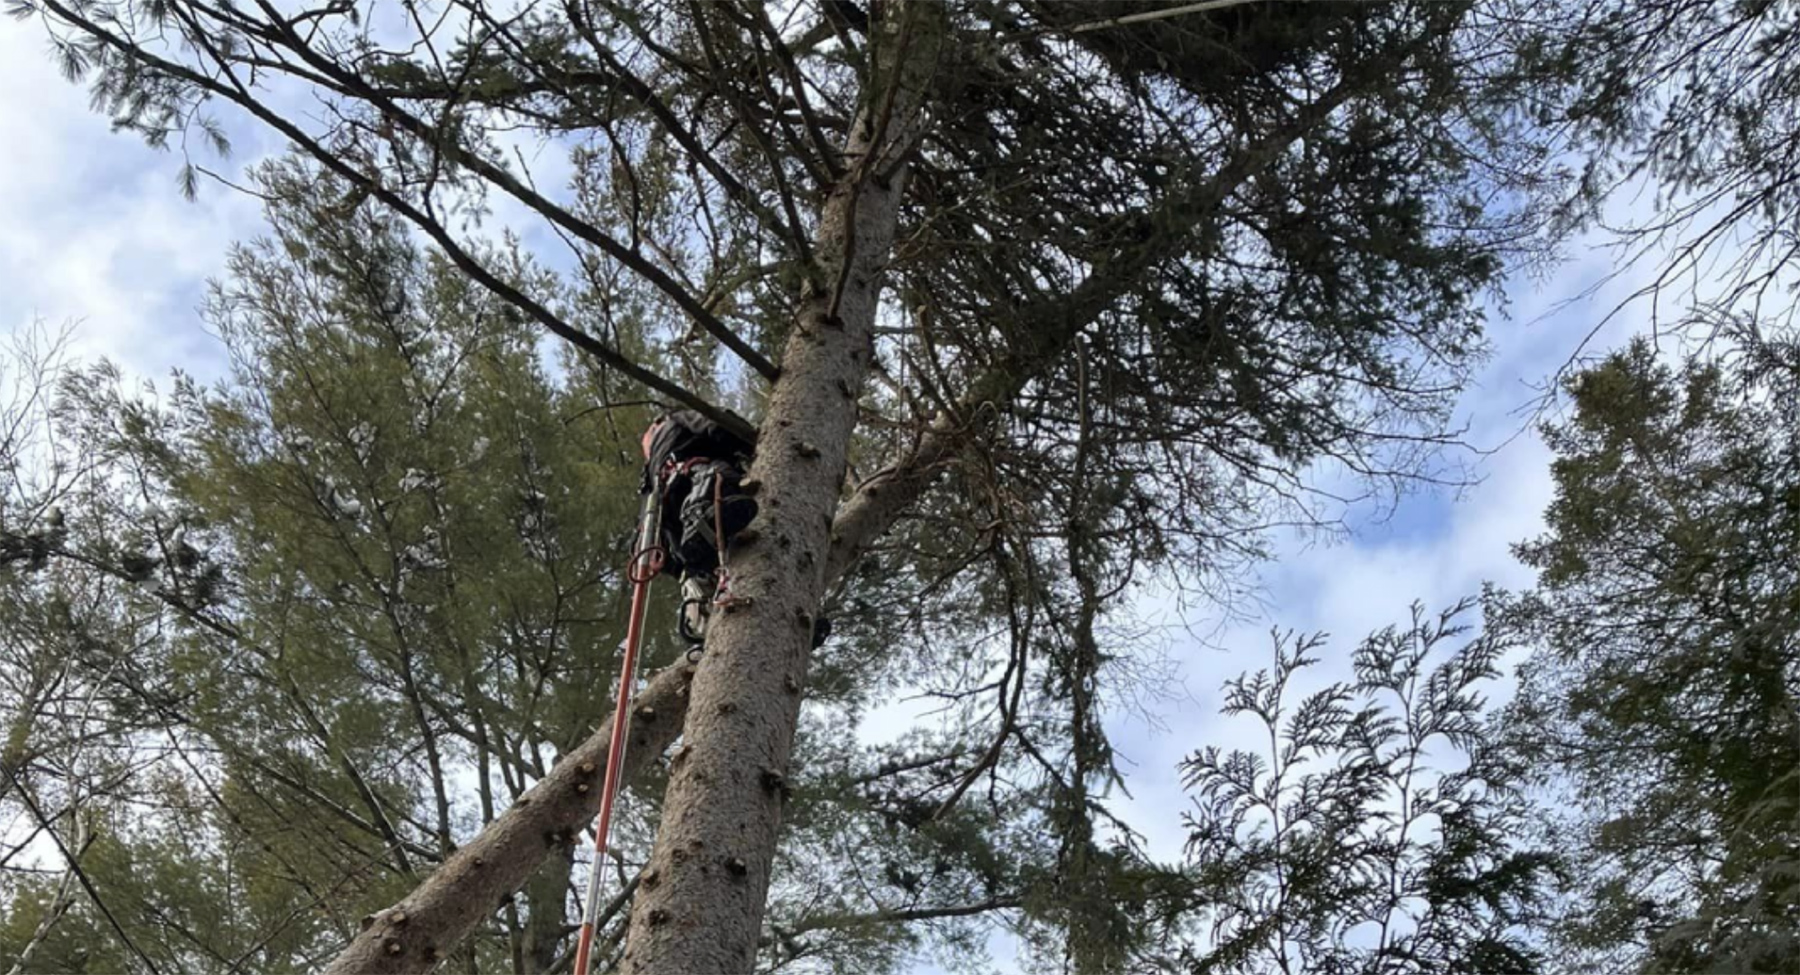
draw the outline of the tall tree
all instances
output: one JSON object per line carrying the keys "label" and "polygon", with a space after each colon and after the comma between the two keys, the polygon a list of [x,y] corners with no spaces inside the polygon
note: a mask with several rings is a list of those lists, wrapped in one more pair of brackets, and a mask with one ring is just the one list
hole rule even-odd
{"label": "tall tree", "polygon": [[[688,697],[652,857],[637,888],[623,964],[628,971],[744,971],[755,963],[785,801],[807,784],[794,750],[804,700],[846,680],[870,689],[922,671],[944,674],[968,721],[859,776],[900,838],[949,829],[1003,843],[1011,808],[1028,808],[1056,833],[1065,877],[1112,871],[1094,791],[1112,774],[1098,715],[1125,647],[1105,647],[1105,610],[1147,574],[1254,555],[1257,528],[1275,519],[1329,517],[1302,489],[1301,468],[1327,458],[1380,483],[1433,473],[1452,398],[1482,344],[1475,298],[1536,228],[1513,179],[1535,157],[1496,22],[1472,3],[1158,5],[1098,19],[1074,3],[688,4],[624,2],[500,8],[475,0],[409,6],[227,7],[191,0],[27,1],[16,8],[47,25],[71,76],[89,76],[98,105],[159,144],[225,133],[210,111],[229,104],[271,127],[331,178],[321,186],[348,220],[376,205],[408,222],[472,283],[586,354],[608,379],[749,429],[717,400],[730,393],[755,421],[761,514],[732,558],[736,609],[717,619]],[[422,970],[459,942],[534,865],[512,837],[570,832],[584,823],[580,762],[567,762],[360,934],[335,964],[343,971]],[[579,303],[560,301],[558,281],[462,230],[494,199],[528,215],[569,247],[537,261],[581,280]],[[829,597],[849,623],[915,606],[900,639],[833,649],[815,668],[807,636]],[[891,921],[1016,909],[1026,923],[1072,924],[990,867],[976,903],[878,911]],[[569,147],[567,186],[510,151],[521,128]],[[666,743],[680,711],[644,716]],[[658,677],[650,693],[673,702],[681,680]],[[342,479],[322,496],[366,506]],[[392,620],[388,637],[413,641],[415,620]],[[930,886],[898,878],[896,900]]]}
{"label": "tall tree", "polygon": [[1794,968],[1800,931],[1800,575],[1800,351],[1791,338],[1766,343],[1741,334],[1737,353],[1721,362],[1667,366],[1641,341],[1570,379],[1571,417],[1547,429],[1558,491],[1544,536],[1520,547],[1521,558],[1541,571],[1540,585],[1511,608],[1516,620],[1541,646],[1527,666],[1508,720],[1515,740],[1554,785],[1564,775],[1572,807],[1562,826],[1587,862],[1585,900],[1566,931],[1568,944],[1616,970],[1777,972]]}
{"label": "tall tree", "polygon": [[[525,888],[515,903],[482,897],[475,910],[487,923],[442,952],[460,966],[545,972],[567,962],[572,830],[592,809],[592,771],[607,742],[586,732],[612,675],[623,562],[644,404],[619,401],[578,363],[549,358],[505,308],[470,292],[466,278],[372,212],[343,220],[328,180],[287,162],[257,170],[274,236],[239,248],[204,311],[236,365],[213,390],[178,376],[167,398],[148,397],[105,364],[63,378],[57,446],[94,458],[95,491],[75,500],[62,530],[21,531],[17,547],[38,569],[10,577],[7,673],[20,675],[22,719],[88,709],[66,751],[113,751],[107,774],[79,773],[41,720],[20,761],[53,825],[76,826],[63,796],[106,781],[82,806],[138,840],[101,836],[83,867],[148,967],[193,971],[309,966],[536,784],[508,825],[469,844],[471,855],[512,864]],[[837,688],[818,687],[799,748],[818,773],[798,781],[782,858],[807,867],[772,895],[773,963],[859,971],[890,964],[914,943],[904,925],[928,925],[941,949],[962,952],[970,916],[1014,902],[1043,842],[991,832],[991,819],[958,813],[905,840],[877,791],[917,763],[861,753],[833,716],[866,667],[853,655],[834,661]],[[23,919],[16,938],[41,960],[68,959],[105,918],[22,869],[0,871]],[[99,702],[67,689],[40,705],[29,689],[70,667],[70,646],[83,647]],[[632,806],[616,868],[628,894],[643,859],[645,806]],[[687,672],[676,669],[641,700],[678,728]],[[652,659],[676,657],[667,630],[656,628]],[[650,766],[668,740],[633,745]],[[182,850],[180,835],[214,837],[204,848]],[[133,961],[125,943],[94,964]],[[660,775],[633,776],[654,795]]]}
{"label": "tall tree", "polygon": [[[256,176],[271,203],[272,238],[237,248],[203,312],[232,358],[231,378],[211,391],[178,374],[166,399],[145,398],[105,364],[64,377],[57,409],[61,447],[91,461],[88,492],[67,502],[67,523],[44,547],[45,572],[8,580],[21,611],[6,622],[22,661],[58,662],[60,642],[82,647],[75,677],[98,684],[86,747],[156,757],[157,774],[120,778],[106,814],[114,830],[141,838],[141,858],[114,863],[105,886],[140,909],[126,913],[146,954],[167,968],[308,967],[356,929],[356,918],[397,897],[480,823],[491,821],[587,736],[593,690],[609,677],[618,629],[616,578],[637,475],[614,416],[591,409],[595,390],[585,373],[554,382],[517,314],[369,212],[344,220],[305,169],[281,164]],[[560,950],[572,842],[558,839],[543,883],[502,920],[511,948],[546,969]],[[156,863],[187,835],[213,837],[208,854],[185,857],[201,882],[171,885]],[[44,783],[79,780],[37,758],[26,765]],[[156,918],[188,916],[183,935]],[[116,842],[95,855],[131,853]]]}
{"label": "tall tree", "polygon": [[1572,5],[1532,42],[1573,82],[1546,116],[1588,160],[1582,213],[1618,188],[1654,188],[1655,213],[1626,223],[1625,241],[1663,259],[1646,288],[1659,327],[1673,325],[1674,366],[1643,343],[1572,371],[1563,386],[1571,413],[1548,427],[1558,487],[1547,534],[1519,550],[1543,575],[1513,611],[1539,644],[1511,719],[1514,735],[1575,805],[1563,828],[1597,864],[1565,941],[1575,965],[1623,970],[1782,970],[1793,967],[1793,718],[1793,606],[1775,593],[1793,588],[1794,356],[1792,287],[1800,137],[1791,93],[1800,79],[1800,12],[1791,4],[1762,2],[1628,3],[1600,0]]}

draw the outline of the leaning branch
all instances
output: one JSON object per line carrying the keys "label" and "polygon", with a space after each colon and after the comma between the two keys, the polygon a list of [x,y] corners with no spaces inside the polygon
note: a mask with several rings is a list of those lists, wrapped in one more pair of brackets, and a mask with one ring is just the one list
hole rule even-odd
{"label": "leaning branch", "polygon": [[749,209],[764,225],[780,232],[794,248],[803,261],[810,263],[810,250],[804,226],[792,212],[786,220],[758,201],[753,193],[705,146],[694,132],[682,123],[671,107],[643,80],[627,70],[598,35],[582,12],[581,4],[568,0],[563,5],[571,23],[598,57],[607,63],[619,88],[649,111],[665,131],[683,147],[699,166],[708,172],[732,200]]}
{"label": "leaning branch", "polygon": [[78,852],[70,850],[24,785],[17,781],[16,772],[0,764],[0,772],[5,774],[9,788],[16,789],[22,802],[42,833],[49,836],[66,864],[66,868],[74,875],[91,901],[131,953],[143,964],[150,975],[160,975],[159,970],[151,959],[131,938],[99,893],[85,869],[81,867]]}
{"label": "leaning branch", "polygon": [[1014,909],[1022,904],[1017,898],[991,898],[977,903],[927,908],[918,908],[859,914],[820,915],[803,919],[791,927],[778,928],[777,932],[791,937],[817,930],[830,930],[871,925],[894,924],[974,916],[999,910]]}
{"label": "leaning branch", "polygon": [[1062,32],[1077,34],[1223,9],[1255,2],[1255,0],[1202,0],[1189,4],[1086,22],[1067,28],[1049,28],[1046,32]]}
{"label": "leaning branch", "polygon": [[[325,968],[326,975],[361,975],[428,971],[445,958],[480,921],[525,884],[544,856],[559,845],[573,841],[595,815],[595,785],[603,781],[610,734],[602,729],[562,758],[549,774],[433,872],[422,884],[390,908],[366,918],[364,930]],[[678,735],[685,719],[693,667],[684,663],[659,672],[638,696],[628,733],[631,738],[622,774],[628,782],[656,760]],[[613,718],[609,714],[599,728],[609,729]]]}
{"label": "leaning branch", "polygon": [[[692,293],[641,254],[549,200],[498,165],[464,147],[438,127],[401,107],[396,100],[383,96],[359,74],[318,53],[288,27],[281,30],[283,45],[319,74],[334,81],[330,88],[363,100],[380,111],[385,118],[455,164],[467,168],[563,230],[593,245],[649,282],[752,368],[772,382],[780,374],[774,365],[709,312]],[[264,0],[257,2],[274,23],[282,23],[275,8]],[[214,60],[229,72],[228,61],[215,53]]]}

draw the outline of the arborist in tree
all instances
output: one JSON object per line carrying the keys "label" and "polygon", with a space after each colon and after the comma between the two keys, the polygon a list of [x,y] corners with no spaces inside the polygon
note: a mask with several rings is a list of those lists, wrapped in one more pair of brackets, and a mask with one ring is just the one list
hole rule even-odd
{"label": "arborist in tree", "polygon": [[681,583],[680,634],[691,643],[701,644],[712,606],[730,601],[728,561],[729,543],[756,515],[757,503],[740,486],[755,446],[695,411],[677,411],[661,417],[645,431],[642,441],[645,463],[642,491],[662,491],[661,543],[666,554],[662,572],[678,577]]}
{"label": "arborist in tree", "polygon": [[[730,603],[729,545],[754,519],[759,506],[742,485],[755,445],[695,411],[675,411],[657,419],[641,438],[645,461],[642,492],[662,491],[660,542],[666,554],[661,571],[680,579],[681,599],[678,629],[683,637],[696,646],[703,642],[707,621],[713,608]],[[830,633],[830,619],[819,618],[812,637],[816,648]]]}

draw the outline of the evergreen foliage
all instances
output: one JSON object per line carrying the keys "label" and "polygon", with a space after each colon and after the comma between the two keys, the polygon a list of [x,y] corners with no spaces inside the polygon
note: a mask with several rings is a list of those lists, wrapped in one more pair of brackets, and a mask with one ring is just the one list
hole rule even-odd
{"label": "evergreen foliage", "polygon": [[1800,361],[1792,339],[1742,345],[1725,361],[1667,365],[1641,340],[1569,380],[1572,415],[1548,429],[1558,490],[1544,536],[1520,546],[1520,557],[1541,571],[1541,586],[1509,607],[1513,622],[1542,646],[1522,671],[1520,694],[1506,714],[1514,744],[1547,783],[1565,786],[1571,807],[1556,829],[1584,864],[1582,896],[1564,931],[1566,944],[1610,965],[1659,972],[1791,970],[1800,958],[1800,649],[1800,414]]}
{"label": "evergreen foliage", "polygon": [[[434,875],[591,732],[611,681],[637,475],[634,438],[658,407],[691,407],[750,434],[795,387],[842,407],[825,527],[760,543],[792,550],[766,591],[824,592],[788,616],[832,615],[840,636],[802,663],[798,718],[724,757],[767,764],[722,786],[779,809],[780,836],[754,852],[770,883],[702,907],[752,933],[761,970],[892,971],[923,952],[976,969],[984,932],[1004,923],[1043,967],[1075,971],[1524,971],[1547,965],[1532,938],[1556,865],[1523,838],[1526,771],[1576,790],[1573,836],[1603,864],[1577,886],[1585,910],[1559,940],[1628,967],[1783,970],[1794,957],[1793,761],[1794,355],[1741,307],[1780,279],[1793,212],[1794,12],[1770,2],[1078,4],[1056,0],[925,5],[628,0],[223,6],[194,0],[8,0],[117,126],[183,154],[182,189],[200,190],[199,147],[229,148],[223,110],[268,128],[291,150],[250,174],[268,204],[269,236],[238,246],[202,311],[233,363],[222,382],[137,390],[107,363],[68,367],[29,349],[0,440],[0,674],[7,696],[0,963],[75,971],[228,971],[318,968]],[[1547,538],[1522,547],[1544,584],[1459,650],[1461,608],[1374,636],[1355,653],[1356,680],[1293,701],[1318,642],[1279,640],[1274,670],[1233,683],[1231,708],[1267,726],[1269,757],[1201,748],[1185,766],[1199,800],[1189,863],[1158,864],[1102,800],[1120,785],[1105,718],[1168,676],[1126,606],[1152,580],[1231,609],[1272,524],[1332,525],[1343,500],[1310,488],[1324,468],[1382,494],[1458,477],[1452,404],[1486,350],[1481,303],[1508,269],[1532,265],[1626,178],[1649,174],[1678,195],[1678,217],[1728,205],[1686,259],[1745,226],[1760,234],[1739,278],[1697,317],[1728,332],[1742,360],[1666,373],[1637,348],[1573,379],[1574,421],[1550,428],[1561,489]],[[567,832],[548,834],[532,881],[431,958],[461,970],[551,971],[568,962],[572,847]],[[637,781],[614,874],[636,892],[654,829],[678,820],[661,769]],[[1484,739],[1479,688],[1514,642],[1537,646],[1503,751]],[[866,714],[903,690],[944,702],[941,715],[877,746],[857,741]],[[807,354],[854,332],[851,379],[828,377]],[[626,912],[602,933],[602,962],[626,964]],[[708,652],[738,662],[782,647],[727,645]],[[840,302],[857,291],[880,299],[851,323]],[[892,252],[856,254],[886,221]],[[1654,755],[1618,771],[1621,748]]]}
{"label": "evergreen foliage", "polygon": [[1562,868],[1556,853],[1525,846],[1525,768],[1489,740],[1483,686],[1499,675],[1498,660],[1513,647],[1490,630],[1451,648],[1467,631],[1468,601],[1434,615],[1415,605],[1410,623],[1371,634],[1350,656],[1356,679],[1302,695],[1295,687],[1320,660],[1324,637],[1275,633],[1273,667],[1227,683],[1223,713],[1251,717],[1268,746],[1260,751],[1202,748],[1182,766],[1195,800],[1188,851],[1197,882],[1199,945],[1184,952],[1191,972],[1526,973],[1547,970],[1535,940]]}

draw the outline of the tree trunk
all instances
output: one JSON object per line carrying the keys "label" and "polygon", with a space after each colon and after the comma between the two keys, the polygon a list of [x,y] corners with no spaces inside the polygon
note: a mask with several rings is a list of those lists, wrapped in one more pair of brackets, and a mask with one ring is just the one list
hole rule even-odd
{"label": "tree trunk", "polygon": [[[366,918],[364,930],[327,966],[326,975],[355,975],[428,971],[440,962],[484,918],[528,880],[545,856],[580,832],[596,814],[613,719],[609,714],[598,732],[560,760],[547,776],[393,907]],[[685,664],[660,671],[640,695],[629,728],[630,740],[623,771],[627,781],[659,756],[679,734],[688,707],[689,685],[695,669]]]}
{"label": "tree trunk", "polygon": [[693,688],[684,746],[675,754],[656,844],[634,904],[622,969],[631,975],[751,972],[769,883],[816,612],[825,589],[830,530],[842,487],[860,387],[869,368],[880,279],[893,239],[904,179],[904,161],[923,125],[924,96],[942,43],[944,10],[934,2],[887,3],[872,35],[873,67],[846,155],[849,166],[823,205],[816,249],[823,273],[836,278],[804,294],[799,319],[786,345],[748,479],[760,492],[761,508],[749,539],[732,554],[734,604],[714,617]]}

